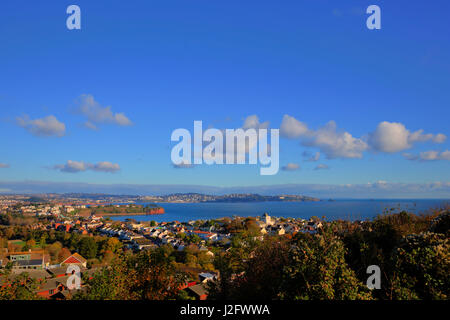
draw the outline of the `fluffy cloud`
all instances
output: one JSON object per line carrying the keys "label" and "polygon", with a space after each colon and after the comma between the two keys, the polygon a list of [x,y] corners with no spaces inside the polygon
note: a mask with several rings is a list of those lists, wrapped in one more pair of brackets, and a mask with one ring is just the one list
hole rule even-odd
{"label": "fluffy cloud", "polygon": [[284,137],[294,139],[299,138],[304,146],[314,147],[319,148],[322,153],[329,159],[340,158],[362,158],[362,152],[368,148],[367,143],[361,139],[353,137],[350,133],[343,131],[338,131],[336,123],[333,121],[328,122],[326,125],[316,130],[309,129],[307,125],[288,115],[284,115],[280,129],[280,134]]}
{"label": "fluffy cloud", "polygon": [[284,171],[295,171],[300,169],[300,166],[298,164],[294,163],[288,163],[288,164],[282,167],[281,169]]}
{"label": "fluffy cloud", "polygon": [[288,115],[284,115],[282,121],[282,123],[280,129],[280,136],[292,139],[297,138],[304,136],[308,134],[309,130],[306,124],[299,121],[293,117],[292,117]]}
{"label": "fluffy cloud", "polygon": [[131,120],[123,113],[113,113],[110,106],[103,107],[96,101],[92,95],[87,94],[83,94],[78,98],[77,105],[77,112],[85,116],[87,120],[84,124],[87,128],[95,130],[98,129],[98,124],[115,124],[121,126],[128,126],[132,125]]}
{"label": "fluffy cloud", "polygon": [[53,168],[61,171],[62,172],[67,172],[74,173],[88,170],[85,162],[80,162],[76,161],[68,160],[66,164],[55,165]]}
{"label": "fluffy cloud", "polygon": [[120,170],[120,165],[105,161],[93,164],[82,161],[76,161],[68,160],[66,164],[62,164],[53,166],[53,169],[58,170],[62,172],[72,173],[83,172],[89,170],[99,172],[103,172],[114,173]]}
{"label": "fluffy cloud", "polygon": [[441,152],[433,150],[429,151],[422,152],[418,155],[407,153],[403,153],[403,155],[406,159],[411,160],[427,161],[446,160],[450,160],[450,151],[448,150]]}
{"label": "fluffy cloud", "polygon": [[443,134],[424,134],[422,129],[411,133],[402,123],[390,122],[385,121],[378,124],[376,130],[368,135],[368,142],[372,150],[389,153],[393,153],[405,150],[411,148],[415,142],[425,142],[430,141],[436,143],[441,143],[446,140],[446,136]]}
{"label": "fluffy cloud", "polygon": [[9,164],[4,163],[0,163],[0,168],[9,168],[10,167]]}
{"label": "fluffy cloud", "polygon": [[[402,151],[411,148],[416,143],[423,142],[443,143],[447,137],[443,133],[435,134],[426,133],[421,129],[411,133],[402,123],[390,122],[385,121],[378,124],[376,130],[361,138],[353,137],[350,133],[338,130],[335,121],[330,121],[324,126],[316,130],[312,130],[304,123],[288,115],[284,115],[280,129],[281,136],[292,139],[299,139],[304,146],[319,148],[320,152],[324,153],[327,159],[342,158],[362,158],[363,152],[369,149],[380,152],[391,153]],[[445,159],[447,156],[444,151],[443,155],[437,155],[432,153],[419,156],[416,158],[429,159]],[[316,153],[316,156],[310,156],[309,161],[318,161],[321,153]],[[413,155],[405,154],[406,158],[414,158]]]}
{"label": "fluffy cloud", "polygon": [[313,169],[316,170],[320,170],[329,169],[329,166],[325,164],[319,164]]}
{"label": "fluffy cloud", "polygon": [[268,121],[261,123],[260,124],[259,117],[256,115],[253,115],[249,116],[245,119],[243,127],[242,127],[244,130],[252,128],[253,129],[267,129],[269,126],[269,121]]}
{"label": "fluffy cloud", "polygon": [[315,131],[309,131],[309,135],[305,136],[302,142],[304,146],[317,147],[325,154],[328,159],[341,158],[362,158],[362,152],[367,149],[367,143],[360,139],[353,137],[350,133],[342,131],[338,131],[336,123],[334,121],[330,121],[324,126]]}
{"label": "fluffy cloud", "polygon": [[36,136],[47,137],[54,136],[61,137],[65,135],[66,127],[64,123],[58,121],[56,117],[52,115],[42,118],[32,120],[27,114],[22,117],[17,117],[16,120],[18,125],[24,128],[32,134]]}

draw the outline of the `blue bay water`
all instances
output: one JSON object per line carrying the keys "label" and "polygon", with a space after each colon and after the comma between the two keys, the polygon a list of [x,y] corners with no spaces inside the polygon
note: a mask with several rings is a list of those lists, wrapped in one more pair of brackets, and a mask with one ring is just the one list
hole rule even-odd
{"label": "blue bay water", "polygon": [[313,216],[321,217],[325,216],[327,220],[345,219],[348,220],[361,220],[370,219],[379,214],[387,212],[398,212],[402,210],[418,214],[426,211],[432,209],[440,208],[450,204],[450,200],[392,200],[345,200],[310,202],[266,202],[232,203],[164,203],[158,204],[164,208],[166,213],[161,215],[146,215],[120,216],[112,217],[113,220],[123,220],[130,218],[140,221],[150,221],[165,222],[175,221],[186,222],[191,220],[208,219],[237,216],[259,216],[267,212],[270,216],[299,218],[308,219]]}

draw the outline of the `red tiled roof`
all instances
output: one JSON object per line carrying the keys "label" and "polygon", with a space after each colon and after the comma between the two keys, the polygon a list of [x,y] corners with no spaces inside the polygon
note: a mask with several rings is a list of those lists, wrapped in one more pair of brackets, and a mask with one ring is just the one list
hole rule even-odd
{"label": "red tiled roof", "polygon": [[82,264],[86,262],[87,260],[77,253],[75,253],[66,259],[61,263],[66,264],[77,264],[81,263]]}

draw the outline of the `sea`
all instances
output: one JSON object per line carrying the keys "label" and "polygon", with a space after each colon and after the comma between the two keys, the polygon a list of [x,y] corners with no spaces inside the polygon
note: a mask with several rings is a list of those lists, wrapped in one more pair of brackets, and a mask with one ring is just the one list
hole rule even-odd
{"label": "sea", "polygon": [[[450,205],[450,199],[444,199],[440,200],[436,199],[400,200],[373,200],[341,200],[310,202],[257,202],[235,203],[163,203],[157,204],[165,209],[165,214],[157,215],[139,215],[115,216],[110,219],[124,221],[127,219],[133,219],[137,221],[146,221],[167,222],[175,221],[186,222],[193,220],[204,220],[238,216],[244,217],[253,216],[260,216],[267,212],[270,216],[280,217],[308,219],[313,216],[324,218],[329,221],[341,219],[354,221],[355,220],[369,220],[380,214],[398,213],[403,210],[416,214],[425,213],[433,209],[439,209],[444,207]],[[147,203],[138,203],[146,205]]]}

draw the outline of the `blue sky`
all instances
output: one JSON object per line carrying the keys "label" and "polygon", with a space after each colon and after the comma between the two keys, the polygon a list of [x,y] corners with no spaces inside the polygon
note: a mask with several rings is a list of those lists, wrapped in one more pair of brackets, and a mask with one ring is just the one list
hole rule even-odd
{"label": "blue sky", "polygon": [[[450,80],[449,1],[443,1],[361,1],[197,1],[78,1],[5,2],[0,13],[0,136],[0,182],[39,181],[109,184],[204,185],[223,187],[289,184],[364,184],[385,181],[389,183],[420,184],[440,182],[450,189],[449,133]],[[270,121],[270,128],[280,128],[285,114],[308,126],[309,136],[280,137],[280,166],[299,165],[298,170],[281,170],[275,176],[260,176],[258,166],[217,165],[180,169],[172,167],[170,156],[172,130],[179,128],[193,129],[193,120],[202,120],[205,127],[238,128],[253,114],[262,122]],[[66,29],[66,7],[75,3],[81,8],[82,30]],[[382,30],[366,29],[366,9],[372,3],[381,7]],[[343,147],[352,148],[355,141],[364,145],[355,153],[342,152],[332,143],[340,141],[350,134],[350,146],[345,139]],[[84,113],[81,106],[91,100],[98,112],[109,106],[111,113],[103,116]],[[319,161],[306,161],[305,153],[313,154],[320,152]],[[71,172],[66,172],[68,161],[82,163]],[[323,129],[330,120],[336,123],[337,131]],[[426,189],[426,195],[433,196],[433,189]],[[314,170],[319,164],[329,169]],[[8,191],[7,182],[0,190]],[[406,141],[395,143],[404,136]]]}

